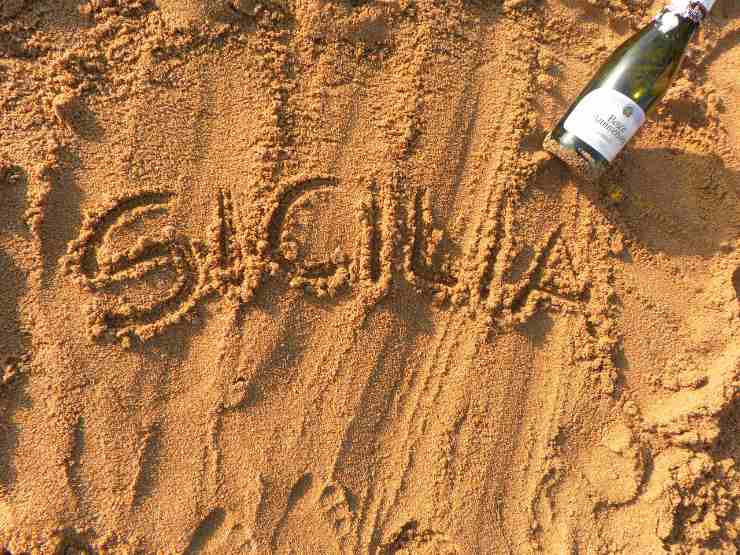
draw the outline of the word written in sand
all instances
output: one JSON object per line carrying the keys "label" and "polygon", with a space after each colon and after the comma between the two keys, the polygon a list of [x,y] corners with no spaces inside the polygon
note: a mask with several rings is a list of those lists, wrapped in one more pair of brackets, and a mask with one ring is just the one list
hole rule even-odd
{"label": "word written in sand", "polygon": [[[70,243],[65,265],[70,275],[95,297],[88,308],[91,338],[114,337],[127,347],[135,340],[144,342],[189,317],[198,303],[209,297],[220,296],[238,304],[250,303],[266,281],[282,279],[291,287],[328,302],[352,294],[369,310],[403,280],[440,308],[463,307],[486,325],[506,329],[526,321],[540,308],[575,309],[583,299],[589,283],[576,272],[560,226],[550,229],[537,245],[524,246],[513,236],[516,196],[503,190],[495,198],[487,231],[479,231],[473,246],[455,262],[440,262],[439,247],[443,233],[434,227],[430,191],[401,195],[381,185],[367,188],[356,209],[356,220],[360,230],[351,253],[338,248],[321,261],[300,256],[295,242],[286,228],[292,212],[310,197],[335,191],[338,181],[330,176],[295,179],[274,191],[256,213],[263,214],[249,225],[236,216],[241,214],[227,191],[218,192],[214,222],[205,241],[193,240],[171,226],[160,227],[156,232],[132,237],[127,248],[111,248],[111,236],[150,217],[165,214],[175,194],[161,188],[113,198],[85,217],[79,237]],[[166,289],[147,302],[130,302],[127,288],[145,289],[155,277],[166,282]]]}

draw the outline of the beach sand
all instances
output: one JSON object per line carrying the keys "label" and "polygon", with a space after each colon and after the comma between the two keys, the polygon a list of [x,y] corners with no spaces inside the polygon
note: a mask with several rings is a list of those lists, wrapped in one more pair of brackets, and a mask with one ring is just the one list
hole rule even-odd
{"label": "beach sand", "polygon": [[562,163],[541,151],[541,142],[598,65],[663,6],[662,0],[90,0],[4,0],[0,5],[0,553],[9,554],[590,554],[735,553],[740,541],[740,2],[720,0],[694,40],[676,84],[614,166],[597,184],[577,181]]}

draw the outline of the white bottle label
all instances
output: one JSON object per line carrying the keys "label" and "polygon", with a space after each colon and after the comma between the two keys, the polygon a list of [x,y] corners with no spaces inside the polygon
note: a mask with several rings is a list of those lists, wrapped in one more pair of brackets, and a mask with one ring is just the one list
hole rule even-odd
{"label": "white bottle label", "polygon": [[606,159],[611,162],[633,136],[645,120],[645,113],[641,107],[621,92],[607,88],[598,88],[588,93],[575,107],[564,123],[565,130],[573,134],[593,148]]}

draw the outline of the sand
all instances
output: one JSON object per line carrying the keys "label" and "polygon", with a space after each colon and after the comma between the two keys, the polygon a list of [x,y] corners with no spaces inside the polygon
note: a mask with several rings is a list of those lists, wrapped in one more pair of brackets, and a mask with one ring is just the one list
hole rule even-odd
{"label": "sand", "polygon": [[599,183],[582,182],[539,146],[597,64],[662,6],[662,0],[377,0],[6,0],[0,3],[0,485],[0,554],[566,554],[735,553],[739,543],[740,466],[740,2],[720,0],[689,51],[680,79],[629,147]]}

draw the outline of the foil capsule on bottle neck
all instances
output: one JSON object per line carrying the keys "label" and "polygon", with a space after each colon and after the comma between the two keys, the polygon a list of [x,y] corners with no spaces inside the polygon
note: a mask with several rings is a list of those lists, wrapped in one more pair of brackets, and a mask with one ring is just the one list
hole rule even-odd
{"label": "foil capsule on bottle neck", "polygon": [[704,19],[717,0],[671,0],[669,4],[666,6],[666,10],[692,20],[699,24]]}

